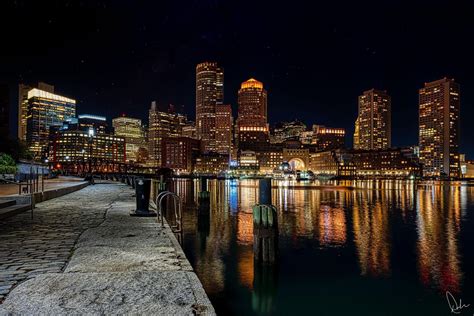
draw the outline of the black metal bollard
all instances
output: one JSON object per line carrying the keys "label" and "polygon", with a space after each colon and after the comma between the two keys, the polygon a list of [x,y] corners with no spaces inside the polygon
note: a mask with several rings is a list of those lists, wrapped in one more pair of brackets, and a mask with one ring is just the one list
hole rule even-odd
{"label": "black metal bollard", "polygon": [[126,176],[126,184],[130,186],[131,184],[130,180],[130,176]]}
{"label": "black metal bollard", "polygon": [[131,183],[133,189],[137,188],[136,187],[135,183],[136,179],[136,177],[134,176],[132,176]]}
{"label": "black metal bollard", "polygon": [[156,213],[150,212],[149,207],[150,194],[151,186],[151,180],[143,178],[137,178],[135,183],[136,201],[136,210],[130,213],[131,216],[146,217],[156,216]]}
{"label": "black metal bollard", "polygon": [[254,260],[258,262],[267,263],[271,264],[276,262],[278,251],[278,216],[276,208],[271,203],[271,179],[260,179],[259,186],[259,204],[253,206],[254,240]]}

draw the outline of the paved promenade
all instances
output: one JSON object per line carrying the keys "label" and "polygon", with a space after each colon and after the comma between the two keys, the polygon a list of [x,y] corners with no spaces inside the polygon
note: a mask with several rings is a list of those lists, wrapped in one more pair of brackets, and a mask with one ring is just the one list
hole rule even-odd
{"label": "paved promenade", "polygon": [[71,194],[39,204],[33,222],[29,222],[28,215],[20,215],[0,225],[0,290],[3,296],[8,295],[0,308],[0,315],[17,314],[37,315],[42,314],[64,315],[68,314],[149,314],[172,315],[214,314],[214,310],[201,285],[170,230],[160,228],[153,218],[132,218],[127,214],[135,206],[131,189],[121,184],[97,184]]}

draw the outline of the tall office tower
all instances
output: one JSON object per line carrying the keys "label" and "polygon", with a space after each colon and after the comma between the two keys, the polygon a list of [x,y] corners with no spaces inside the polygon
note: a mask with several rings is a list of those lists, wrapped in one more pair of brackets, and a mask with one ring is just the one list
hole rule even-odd
{"label": "tall office tower", "polygon": [[359,96],[359,108],[357,122],[358,120],[358,136],[359,138],[358,149],[369,150],[385,149],[391,147],[391,99],[387,92],[373,89],[363,92],[363,95]]}
{"label": "tall office tower", "polygon": [[9,92],[8,85],[4,84],[0,84],[0,139],[7,139],[9,134],[9,110],[10,106],[9,101],[10,100],[9,96]]}
{"label": "tall office tower", "polygon": [[161,154],[162,146],[162,141],[164,137],[180,137],[182,134],[182,129],[186,122],[186,117],[181,114],[175,113],[171,111],[165,112],[159,111],[156,102],[153,100],[149,113],[148,142],[150,163],[154,166],[161,166],[162,164]]}
{"label": "tall office tower", "polygon": [[239,149],[253,148],[269,141],[269,129],[267,121],[267,91],[263,88],[263,84],[252,78],[241,84],[241,88],[238,93],[238,116],[237,120],[238,132],[238,143]]}
{"label": "tall office tower", "polygon": [[232,145],[232,127],[233,123],[232,110],[231,105],[217,105],[216,110],[216,151],[221,154],[229,155],[231,153]]}
{"label": "tall office tower", "polygon": [[420,162],[422,163],[424,176],[447,177],[460,177],[459,147],[460,137],[459,130],[460,118],[459,120],[460,108],[460,86],[452,79],[443,78],[443,79],[427,83],[419,91],[419,132]]}
{"label": "tall office tower", "polygon": [[43,82],[39,82],[39,83],[32,85],[19,84],[18,107],[18,138],[21,140],[26,141],[27,129],[28,107],[28,92],[33,89],[36,88],[42,91],[48,92],[54,94],[54,86],[47,84]]}
{"label": "tall office tower", "polygon": [[224,76],[223,69],[214,62],[205,62],[197,65],[196,70],[196,137],[201,140],[201,144],[203,151],[216,151],[215,137],[216,127],[216,105],[222,105],[224,93],[223,86]]}
{"label": "tall office tower", "polygon": [[359,119],[357,118],[355,122],[355,126],[353,138],[353,149],[359,149]]}
{"label": "tall office tower", "polygon": [[[20,85],[20,98],[19,119],[19,139],[25,139],[30,150],[34,155],[35,159],[40,159],[45,155],[49,141],[49,132],[51,127],[58,126],[62,126],[63,122],[75,117],[76,113],[76,100],[59,95],[48,91],[54,91],[54,87],[40,83],[37,88],[33,88],[29,89],[25,86]],[[23,135],[24,131],[27,134]],[[24,129],[26,126],[26,132]]]}
{"label": "tall office tower", "polygon": [[142,121],[139,119],[124,116],[113,118],[112,123],[114,130],[114,135],[122,137],[125,139],[126,153],[126,162],[137,162],[139,157],[139,149],[145,147],[145,140],[142,125]]}

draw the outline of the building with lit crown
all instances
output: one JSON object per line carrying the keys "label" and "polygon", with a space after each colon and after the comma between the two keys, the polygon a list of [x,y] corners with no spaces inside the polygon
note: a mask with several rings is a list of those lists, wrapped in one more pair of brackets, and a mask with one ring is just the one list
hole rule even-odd
{"label": "building with lit crown", "polygon": [[35,159],[41,159],[46,157],[49,140],[49,131],[51,127],[60,126],[67,120],[76,116],[76,100],[53,93],[55,87],[47,86],[48,91],[42,90],[38,88],[32,88],[30,89],[26,86],[20,85],[20,94],[19,109],[19,139],[25,139],[30,150],[34,155]]}
{"label": "building with lit crown", "polygon": [[201,142],[202,149],[207,152],[216,151],[216,106],[223,104],[224,92],[224,75],[223,68],[219,67],[216,62],[204,62],[196,65],[196,136]]}
{"label": "building with lit crown", "polygon": [[253,149],[257,147],[262,143],[269,143],[269,127],[267,121],[267,91],[263,88],[263,84],[252,78],[241,84],[241,88],[238,92],[238,116],[236,124],[238,137],[238,145],[239,149]]}
{"label": "building with lit crown", "polygon": [[391,148],[391,99],[386,91],[372,89],[363,92],[363,93],[358,100],[358,115],[355,126],[356,126],[354,141],[354,149],[371,150]]}
{"label": "building with lit crown", "polygon": [[460,136],[459,131],[460,117],[460,86],[453,79],[443,78],[443,79],[427,83],[419,91],[419,134],[420,162],[422,163],[424,176],[433,177],[444,177],[455,178],[460,177],[460,163],[459,150]]}

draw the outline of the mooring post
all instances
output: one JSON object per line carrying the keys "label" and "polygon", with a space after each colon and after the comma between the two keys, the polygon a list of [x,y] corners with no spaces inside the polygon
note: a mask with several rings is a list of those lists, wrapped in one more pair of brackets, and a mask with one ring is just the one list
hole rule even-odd
{"label": "mooring post", "polygon": [[272,199],[271,190],[271,178],[265,178],[259,180],[259,203],[253,206],[254,240],[254,260],[264,263],[274,263],[276,260],[278,249],[278,217],[276,208],[271,203]]}
{"label": "mooring post", "polygon": [[199,211],[203,210],[205,211],[209,211],[210,205],[210,193],[208,190],[208,181],[207,177],[201,177],[201,189],[199,193],[198,192],[198,197]]}

